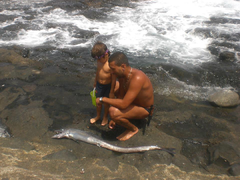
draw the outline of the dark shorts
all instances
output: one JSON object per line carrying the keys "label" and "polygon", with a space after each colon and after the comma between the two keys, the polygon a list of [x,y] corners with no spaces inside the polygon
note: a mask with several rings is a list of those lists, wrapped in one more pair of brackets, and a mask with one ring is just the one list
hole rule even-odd
{"label": "dark shorts", "polygon": [[144,126],[143,129],[143,136],[145,134],[146,124],[147,124],[148,127],[150,124],[151,119],[152,119],[154,107],[152,104],[151,106],[147,108],[143,108],[147,111],[148,111],[149,114],[147,118],[147,122]]}
{"label": "dark shorts", "polygon": [[151,106],[147,108],[144,108],[147,112],[148,110],[149,116],[152,116],[154,107],[152,104]]}
{"label": "dark shorts", "polygon": [[111,83],[109,84],[104,84],[104,85],[97,82],[96,87],[96,95],[97,99],[99,97],[109,97],[109,95],[111,88]]}

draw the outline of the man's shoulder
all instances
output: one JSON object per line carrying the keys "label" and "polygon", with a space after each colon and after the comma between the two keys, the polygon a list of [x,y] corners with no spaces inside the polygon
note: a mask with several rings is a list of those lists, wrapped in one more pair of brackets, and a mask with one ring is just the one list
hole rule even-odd
{"label": "man's shoulder", "polygon": [[147,77],[145,73],[143,71],[136,69],[135,70],[135,76],[134,74],[135,78],[140,79],[145,79]]}

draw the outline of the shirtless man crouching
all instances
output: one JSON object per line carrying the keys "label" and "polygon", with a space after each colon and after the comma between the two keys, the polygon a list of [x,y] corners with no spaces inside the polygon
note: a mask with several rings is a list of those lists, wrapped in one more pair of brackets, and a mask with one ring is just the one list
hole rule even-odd
{"label": "shirtless man crouching", "polygon": [[138,132],[138,128],[129,121],[131,119],[143,119],[151,115],[153,111],[153,105],[154,101],[153,88],[150,80],[145,73],[140,70],[133,68],[129,66],[128,59],[124,53],[120,52],[115,52],[109,59],[109,64],[112,74],[116,75],[119,81],[119,88],[118,92],[117,99],[112,99],[105,97],[101,97],[96,100],[97,104],[102,103],[106,103],[110,105],[109,112],[111,119],[112,119],[109,124],[109,128],[113,129],[115,126],[117,124],[126,128],[126,131],[117,137],[118,140],[124,141],[130,138]]}

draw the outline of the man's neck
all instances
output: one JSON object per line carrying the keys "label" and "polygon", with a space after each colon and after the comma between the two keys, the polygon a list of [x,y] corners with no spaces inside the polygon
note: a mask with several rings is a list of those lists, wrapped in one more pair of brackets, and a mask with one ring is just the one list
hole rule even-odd
{"label": "man's neck", "polygon": [[127,69],[125,76],[125,80],[126,78],[128,80],[132,73],[132,67],[129,66]]}

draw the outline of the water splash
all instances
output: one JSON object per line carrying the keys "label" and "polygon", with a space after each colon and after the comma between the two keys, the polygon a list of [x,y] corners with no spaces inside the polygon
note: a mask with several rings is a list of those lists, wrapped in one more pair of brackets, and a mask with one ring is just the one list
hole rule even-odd
{"label": "water splash", "polygon": [[[190,65],[198,65],[202,63],[212,61],[213,57],[207,49],[213,38],[207,38],[194,34],[195,28],[208,28],[212,29],[216,32],[239,33],[238,24],[206,24],[210,17],[217,17],[240,18],[240,3],[233,0],[226,1],[222,0],[215,0],[211,1],[205,0],[185,0],[181,1],[171,0],[151,1],[133,2],[130,7],[117,7],[91,9],[97,13],[101,13],[105,18],[96,16],[96,18],[88,18],[82,10],[67,11],[56,7],[39,7],[40,0],[31,1],[34,6],[27,5],[30,1],[25,0],[18,4],[17,1],[13,1],[17,7],[15,11],[11,8],[1,11],[0,15],[16,16],[16,18],[8,20],[0,24],[0,27],[4,30],[3,37],[0,41],[0,46],[15,45],[20,45],[26,47],[32,47],[46,45],[52,46],[56,48],[77,48],[81,47],[90,48],[96,40],[102,40],[109,46],[112,51],[120,49],[134,57],[139,57],[138,61],[144,61],[148,59],[149,63],[156,63],[163,62]],[[76,36],[75,33],[82,34],[82,30],[92,34],[91,36]],[[19,28],[10,31],[8,27],[14,25]],[[26,5],[31,10],[25,11]],[[13,32],[16,36],[8,36]]]}

